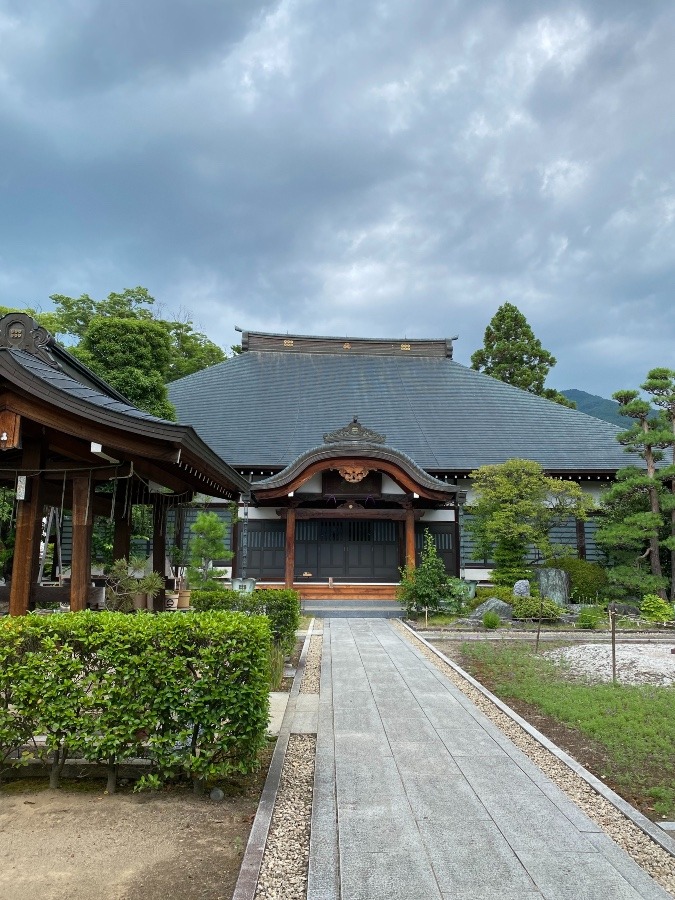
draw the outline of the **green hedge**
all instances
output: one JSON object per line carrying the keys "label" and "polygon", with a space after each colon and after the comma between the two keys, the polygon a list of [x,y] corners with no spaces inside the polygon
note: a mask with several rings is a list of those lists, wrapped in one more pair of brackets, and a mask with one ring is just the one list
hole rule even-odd
{"label": "green hedge", "polygon": [[[115,790],[117,766],[131,757],[146,756],[151,762],[150,774],[140,780],[140,786],[156,787],[168,779],[189,778],[199,790],[205,782],[235,772],[247,773],[257,766],[258,751],[265,745],[268,714],[269,625],[265,618],[215,612],[191,615],[126,616],[118,613],[81,612],[45,617],[32,615],[0,620],[0,765],[5,768],[22,764],[15,756],[23,748],[24,760],[41,759],[49,767],[51,784],[56,787],[64,759],[74,755],[109,766],[109,790]],[[44,750],[33,743],[36,735],[47,736]]]}
{"label": "green hedge", "polygon": [[540,599],[539,597],[515,597],[513,600],[513,619],[539,619],[541,614],[542,620],[558,620],[564,611],[553,601],[547,598]]}
{"label": "green hedge", "polygon": [[606,593],[608,585],[608,579],[605,569],[600,564],[573,557],[565,557],[547,562],[548,567],[560,569],[568,573],[570,578],[571,598],[574,602],[585,603],[597,603],[602,601]]}
{"label": "green hedge", "polygon": [[265,615],[269,618],[273,641],[287,653],[291,653],[295,645],[295,637],[300,621],[300,602],[298,592],[289,589],[273,590],[259,590],[249,593],[221,589],[217,591],[207,591],[195,590],[191,591],[191,603],[194,609],[202,611],[209,610],[234,610],[252,614]]}

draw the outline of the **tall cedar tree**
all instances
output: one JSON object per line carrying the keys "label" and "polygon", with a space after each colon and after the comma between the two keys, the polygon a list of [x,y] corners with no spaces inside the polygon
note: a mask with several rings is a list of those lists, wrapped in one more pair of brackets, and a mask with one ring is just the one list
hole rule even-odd
{"label": "tall cedar tree", "polygon": [[551,527],[572,517],[584,520],[593,505],[592,499],[583,493],[578,484],[546,476],[540,464],[532,460],[512,459],[500,464],[483,466],[470,474],[476,497],[467,508],[472,518],[466,524],[476,540],[475,558],[492,558],[495,562],[494,581],[499,584],[513,585],[517,579],[529,577],[527,557],[532,547],[544,558],[551,557],[553,549],[549,536]]}
{"label": "tall cedar tree", "polygon": [[576,404],[554,389],[545,388],[545,380],[550,370],[556,363],[555,357],[542,347],[541,343],[535,336],[525,317],[515,305],[505,302],[497,311],[485,331],[483,347],[472,354],[471,360],[472,368],[483,372],[507,383],[570,408],[576,408]]}
{"label": "tall cedar tree", "polygon": [[[605,520],[598,532],[598,540],[608,554],[612,563],[609,573],[610,580],[620,589],[638,599],[645,593],[657,593],[665,600],[668,579],[663,570],[661,550],[670,550],[671,597],[673,597],[673,557],[675,553],[675,497],[672,490],[672,479],[675,472],[675,464],[667,467],[656,466],[663,458],[663,449],[670,448],[675,457],[675,372],[661,368],[650,371],[642,389],[651,397],[651,402],[641,398],[637,390],[622,390],[612,396],[621,404],[620,412],[634,422],[629,429],[616,435],[626,450],[643,457],[645,468],[630,466],[617,473],[617,480],[604,497]],[[652,403],[660,407],[660,415],[654,417]],[[644,569],[648,559],[649,571]]]}

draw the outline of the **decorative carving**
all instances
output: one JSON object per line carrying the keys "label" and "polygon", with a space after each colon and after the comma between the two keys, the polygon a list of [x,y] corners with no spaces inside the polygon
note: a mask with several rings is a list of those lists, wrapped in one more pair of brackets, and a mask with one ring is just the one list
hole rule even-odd
{"label": "decorative carving", "polygon": [[11,316],[5,316],[0,327],[0,347],[22,350],[32,354],[53,367],[58,367],[58,363],[52,353],[51,348],[55,342],[53,337],[45,328],[41,326],[28,314],[18,313]]}
{"label": "decorative carving", "polygon": [[370,470],[366,467],[349,466],[345,467],[338,468],[339,473],[344,480],[350,483],[359,483],[367,476]]}
{"label": "decorative carving", "polygon": [[323,439],[325,443],[354,443],[358,442],[383,444],[386,440],[386,436],[366,428],[358,422],[358,418],[354,417],[351,423],[344,427],[336,431],[324,434]]}
{"label": "decorative carving", "polygon": [[336,509],[364,509],[363,504],[360,503],[354,500],[350,500],[343,503]]}

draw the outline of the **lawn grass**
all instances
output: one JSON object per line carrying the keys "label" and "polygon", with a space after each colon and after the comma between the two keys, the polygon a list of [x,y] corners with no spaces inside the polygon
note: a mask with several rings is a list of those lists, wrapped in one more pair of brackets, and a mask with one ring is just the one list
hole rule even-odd
{"label": "lawn grass", "polygon": [[604,749],[603,771],[595,772],[625,796],[639,794],[645,801],[644,806],[653,817],[675,818],[675,687],[637,686],[586,683],[569,679],[564,668],[535,653],[530,645],[485,642],[464,642],[462,646],[462,662],[468,670],[504,701],[521,701],[590,738]]}

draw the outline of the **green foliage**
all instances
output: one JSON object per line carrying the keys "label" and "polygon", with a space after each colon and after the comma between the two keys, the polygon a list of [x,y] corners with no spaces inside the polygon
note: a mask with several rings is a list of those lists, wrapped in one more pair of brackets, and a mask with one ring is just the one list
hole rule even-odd
{"label": "green foliage", "polygon": [[97,316],[91,319],[78,347],[70,351],[93,371],[139,408],[165,419],[175,420],[175,410],[169,401],[165,381],[169,365],[171,350],[169,336],[160,324],[149,319],[119,318]]}
{"label": "green foliage", "polygon": [[97,301],[85,294],[76,299],[62,295],[51,295],[57,310],[49,324],[44,325],[52,332],[68,335],[82,341],[88,333],[93,320],[98,317],[127,320],[133,319],[156,324],[163,329],[168,338],[171,354],[160,368],[164,381],[172,381],[226,360],[226,354],[204,334],[195,330],[189,316],[178,320],[160,318],[154,311],[155,299],[144,287],[127,288],[121,293],[110,293],[106,299]]}
{"label": "green foliage", "polygon": [[547,598],[532,597],[515,597],[513,603],[513,619],[539,619],[551,621],[560,619],[563,611],[555,602]]}
{"label": "green foliage", "polygon": [[[568,679],[564,668],[533,652],[533,648],[504,642],[468,642],[462,645],[462,665],[505,702],[516,700],[530,704],[545,715],[565,724],[601,746],[602,752],[594,755],[598,766],[594,771],[616,790],[626,790],[630,798],[640,795],[660,798],[659,815],[675,818],[675,797],[672,774],[675,769],[675,707],[672,687],[599,684],[588,684]],[[656,808],[656,803],[648,802],[643,806]]]}
{"label": "green foliage", "polygon": [[493,630],[499,628],[501,621],[499,616],[497,612],[491,611],[486,611],[482,618],[482,623],[484,627],[489,630]]}
{"label": "green foliage", "polygon": [[565,406],[575,408],[575,404],[557,391],[544,386],[547,375],[556,362],[555,356],[543,349],[540,341],[536,338],[524,315],[513,304],[506,302],[497,311],[485,330],[484,346],[471,355],[472,368],[512,385]]}
{"label": "green foliage", "polygon": [[291,652],[295,645],[295,635],[300,623],[300,602],[298,592],[289,589],[269,590],[257,590],[251,593],[222,589],[192,590],[191,603],[196,611],[217,610],[228,610],[244,612],[248,614],[268,616],[273,641],[287,654]]}
{"label": "green foliage", "polygon": [[[632,422],[631,427],[617,436],[628,452],[636,454],[644,460],[644,468],[632,466],[619,472],[615,483],[605,495],[604,504],[606,519],[597,535],[598,542],[609,556],[611,567],[609,575],[616,596],[635,598],[645,593],[657,593],[665,600],[669,582],[671,601],[675,600],[675,480],[675,370],[660,368],[651,370],[641,387],[649,399],[644,399],[637,390],[622,390],[613,395],[620,405],[620,413]],[[658,466],[669,447],[673,465]],[[654,417],[652,403],[661,409],[659,415]]]}
{"label": "green foliage", "polygon": [[550,567],[563,570],[570,576],[571,596],[575,602],[588,603],[596,602],[605,595],[609,583],[605,568],[597,563],[570,556],[566,556],[551,560],[546,564]]}
{"label": "green foliage", "polygon": [[648,594],[643,597],[640,609],[641,618],[654,622],[668,622],[675,619],[675,612],[672,605],[664,600],[656,594]]}
{"label": "green foliage", "polygon": [[[188,778],[198,784],[236,772],[246,773],[256,768],[258,751],[265,745],[268,709],[270,631],[264,617],[214,612],[190,615],[124,616],[115,613],[84,613],[45,617],[27,616],[0,620],[0,761],[4,767],[19,765],[28,758],[41,759],[52,768],[52,784],[57,787],[59,768],[68,753],[78,752],[87,760],[106,763],[113,768],[128,758],[145,754],[152,762],[150,783],[157,785],[169,779]],[[44,751],[33,740],[39,735],[47,736]]]}
{"label": "green foliage", "polygon": [[232,557],[232,552],[226,549],[225,540],[228,533],[228,526],[216,513],[203,511],[199,513],[190,529],[191,537],[189,545],[190,565],[188,576],[191,586],[202,587],[213,582],[213,578],[211,566],[214,559],[228,559]]}
{"label": "green foliage", "polygon": [[497,585],[490,587],[477,587],[475,597],[477,606],[491,598],[496,598],[511,605],[514,603],[514,597],[512,587]]}
{"label": "green foliage", "polygon": [[585,519],[593,503],[577,484],[546,476],[540,464],[531,460],[511,459],[502,464],[482,466],[470,474],[477,497],[467,510],[473,517],[466,522],[476,541],[475,559],[492,558],[496,561],[492,579],[498,584],[512,586],[518,579],[532,576],[525,560],[530,548],[534,547],[546,558],[553,552],[548,533],[554,525],[572,516]]}
{"label": "green foliage", "polygon": [[600,623],[604,617],[604,613],[602,609],[598,608],[587,608],[581,610],[576,623],[579,628],[587,630],[594,630]]}
{"label": "green foliage", "polygon": [[420,563],[418,567],[406,566],[401,573],[402,577],[397,592],[398,599],[405,606],[407,615],[418,615],[426,610],[432,613],[441,611],[459,613],[467,601],[471,588],[466,582],[447,575],[443,560],[439,557],[431,533],[426,529]]}

